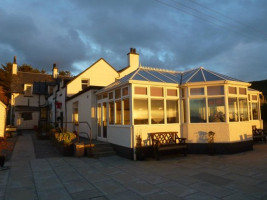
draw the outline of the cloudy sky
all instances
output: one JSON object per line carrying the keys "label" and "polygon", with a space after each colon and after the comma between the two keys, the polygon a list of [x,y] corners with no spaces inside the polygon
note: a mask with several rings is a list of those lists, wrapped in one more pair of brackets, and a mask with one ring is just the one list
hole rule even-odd
{"label": "cloudy sky", "polygon": [[172,0],[47,0],[43,1],[37,0],[0,0],[0,63],[4,64],[13,61],[13,56],[16,55],[18,64],[26,63],[40,69],[44,68],[51,73],[52,64],[56,62],[60,70],[70,70],[74,76],[88,67],[97,60],[102,57],[118,70],[127,66],[127,57],[130,47],[135,48],[140,55],[140,61],[143,66],[157,67],[182,71],[201,66],[208,69],[246,81],[267,79],[267,0],[261,0]]}

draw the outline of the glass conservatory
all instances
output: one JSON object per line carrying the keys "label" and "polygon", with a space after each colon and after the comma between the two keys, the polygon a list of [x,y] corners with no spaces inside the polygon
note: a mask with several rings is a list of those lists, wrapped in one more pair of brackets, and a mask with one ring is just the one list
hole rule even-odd
{"label": "glass conservatory", "polygon": [[211,131],[215,132],[215,136],[214,141],[218,148],[217,152],[226,153],[233,153],[248,150],[252,148],[252,125],[262,128],[262,123],[260,114],[259,91],[249,89],[250,84],[224,75],[207,70],[201,67],[185,72],[180,72],[144,67],[139,67],[137,70],[118,80],[96,93],[97,97],[97,116],[98,140],[108,141],[118,147],[125,154],[134,156],[137,137],[142,138],[142,146],[148,146],[152,145],[148,133],[169,131],[178,132],[178,136],[187,138],[189,152],[200,153],[204,153],[207,145],[207,133]]}

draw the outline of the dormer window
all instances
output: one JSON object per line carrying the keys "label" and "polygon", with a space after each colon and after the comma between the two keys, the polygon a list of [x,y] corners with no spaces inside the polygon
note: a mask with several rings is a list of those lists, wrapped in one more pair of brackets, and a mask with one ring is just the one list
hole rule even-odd
{"label": "dormer window", "polygon": [[32,84],[24,84],[24,92],[25,96],[32,96],[32,88],[33,88]]}
{"label": "dormer window", "polygon": [[90,83],[89,79],[83,79],[81,80],[82,90],[83,90],[88,87]]}

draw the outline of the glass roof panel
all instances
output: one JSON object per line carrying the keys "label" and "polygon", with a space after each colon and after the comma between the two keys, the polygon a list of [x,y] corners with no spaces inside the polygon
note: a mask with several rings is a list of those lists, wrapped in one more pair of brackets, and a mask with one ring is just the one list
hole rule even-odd
{"label": "glass roof panel", "polygon": [[148,81],[148,80],[144,78],[138,74],[137,74],[131,79],[133,80],[137,80]]}
{"label": "glass roof panel", "polygon": [[223,80],[222,78],[215,75],[205,70],[203,70],[204,75],[206,79],[206,81],[210,81]]}
{"label": "glass roof panel", "polygon": [[169,72],[159,72],[161,73],[176,81],[176,83],[180,84],[181,77],[181,73]]}
{"label": "glass roof panel", "polygon": [[182,74],[182,83],[186,83],[187,82],[190,77],[191,79],[191,77],[198,69],[199,68],[195,69],[189,71]]}
{"label": "glass roof panel", "polygon": [[147,79],[149,80],[147,81],[160,82],[164,82],[158,78],[157,78],[154,76],[146,72],[146,71],[141,70],[137,73],[139,74],[146,78]]}
{"label": "glass roof panel", "polygon": [[201,70],[200,70],[195,74],[194,75],[188,82],[203,82],[206,80],[204,78]]}
{"label": "glass roof panel", "polygon": [[167,83],[178,83],[174,80],[176,80],[175,77],[172,77],[168,74],[162,72],[154,71],[150,70],[152,71],[147,71],[157,77],[161,80]]}

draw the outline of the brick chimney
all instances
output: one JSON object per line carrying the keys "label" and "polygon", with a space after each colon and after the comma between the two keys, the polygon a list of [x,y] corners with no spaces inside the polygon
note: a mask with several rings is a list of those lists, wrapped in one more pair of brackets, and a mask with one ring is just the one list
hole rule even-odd
{"label": "brick chimney", "polygon": [[55,80],[58,76],[58,69],[56,65],[56,63],[54,63],[53,66],[52,75]]}
{"label": "brick chimney", "polygon": [[12,73],[13,75],[17,75],[17,65],[16,56],[14,56],[14,60],[12,66]]}

